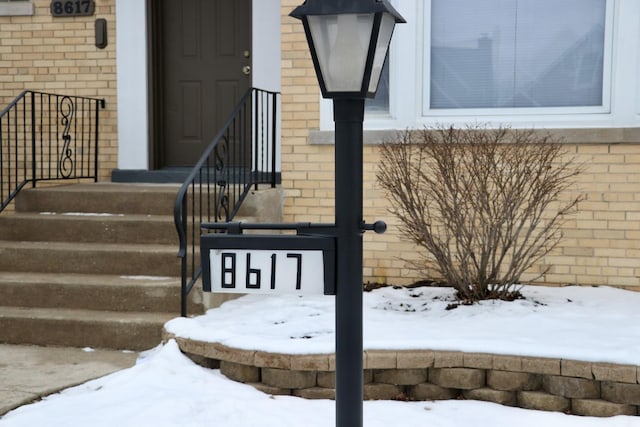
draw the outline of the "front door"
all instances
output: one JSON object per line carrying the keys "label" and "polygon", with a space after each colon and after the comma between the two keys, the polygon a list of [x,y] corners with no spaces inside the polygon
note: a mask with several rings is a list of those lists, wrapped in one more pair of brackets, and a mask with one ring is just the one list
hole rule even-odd
{"label": "front door", "polygon": [[156,88],[159,92],[156,96],[155,120],[156,144],[156,167],[177,167],[194,165],[204,150],[224,124],[239,99],[251,86],[251,0],[162,0],[153,4],[159,5],[155,15],[156,61]]}

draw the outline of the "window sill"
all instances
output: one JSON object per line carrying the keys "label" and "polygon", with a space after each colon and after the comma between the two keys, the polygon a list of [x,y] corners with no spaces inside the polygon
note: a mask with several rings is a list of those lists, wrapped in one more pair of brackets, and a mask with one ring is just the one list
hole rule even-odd
{"label": "window sill", "polygon": [[[399,131],[397,130],[365,130],[363,134],[364,145],[374,145],[389,141],[396,139]],[[329,131],[311,130],[309,136],[309,143],[312,145],[333,145],[335,140],[334,131]]]}
{"label": "window sill", "polygon": [[34,16],[34,5],[30,2],[24,2],[0,3],[0,16]]}
{"label": "window sill", "polygon": [[[548,133],[565,143],[572,144],[595,144],[602,143],[613,144],[640,143],[640,128],[633,128],[594,128],[572,129],[540,129],[539,131],[543,133]],[[399,133],[403,133],[403,130],[390,130],[364,130],[364,145],[374,145],[396,140]],[[329,131],[311,130],[309,134],[309,143],[312,145],[330,145],[334,144],[334,131]]]}

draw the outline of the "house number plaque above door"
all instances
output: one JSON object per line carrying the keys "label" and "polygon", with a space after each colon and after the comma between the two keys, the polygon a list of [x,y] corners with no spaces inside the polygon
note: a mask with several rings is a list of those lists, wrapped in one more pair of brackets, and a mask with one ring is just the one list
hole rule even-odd
{"label": "house number plaque above door", "polygon": [[52,16],[57,17],[88,16],[92,16],[95,11],[95,0],[55,0],[51,2],[50,8]]}

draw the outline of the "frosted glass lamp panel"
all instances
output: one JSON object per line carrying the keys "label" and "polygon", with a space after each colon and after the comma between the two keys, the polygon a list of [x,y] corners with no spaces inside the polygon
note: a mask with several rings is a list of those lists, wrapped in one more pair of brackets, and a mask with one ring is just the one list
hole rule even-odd
{"label": "frosted glass lamp panel", "polygon": [[361,92],[366,62],[373,24],[374,14],[346,14],[344,15],[322,15],[308,16],[308,22],[322,75],[327,92]]}
{"label": "frosted glass lamp panel", "polygon": [[368,92],[371,93],[375,93],[379,83],[391,39],[395,25],[395,19],[392,15],[384,13],[382,17],[380,28],[375,51],[371,76]]}

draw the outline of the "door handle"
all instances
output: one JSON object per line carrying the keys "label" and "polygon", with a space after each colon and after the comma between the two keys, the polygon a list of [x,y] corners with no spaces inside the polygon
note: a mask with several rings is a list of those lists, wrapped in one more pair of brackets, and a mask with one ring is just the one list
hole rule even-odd
{"label": "door handle", "polygon": [[252,74],[251,73],[251,66],[247,66],[249,65],[245,66],[242,69],[243,74],[248,75]]}

